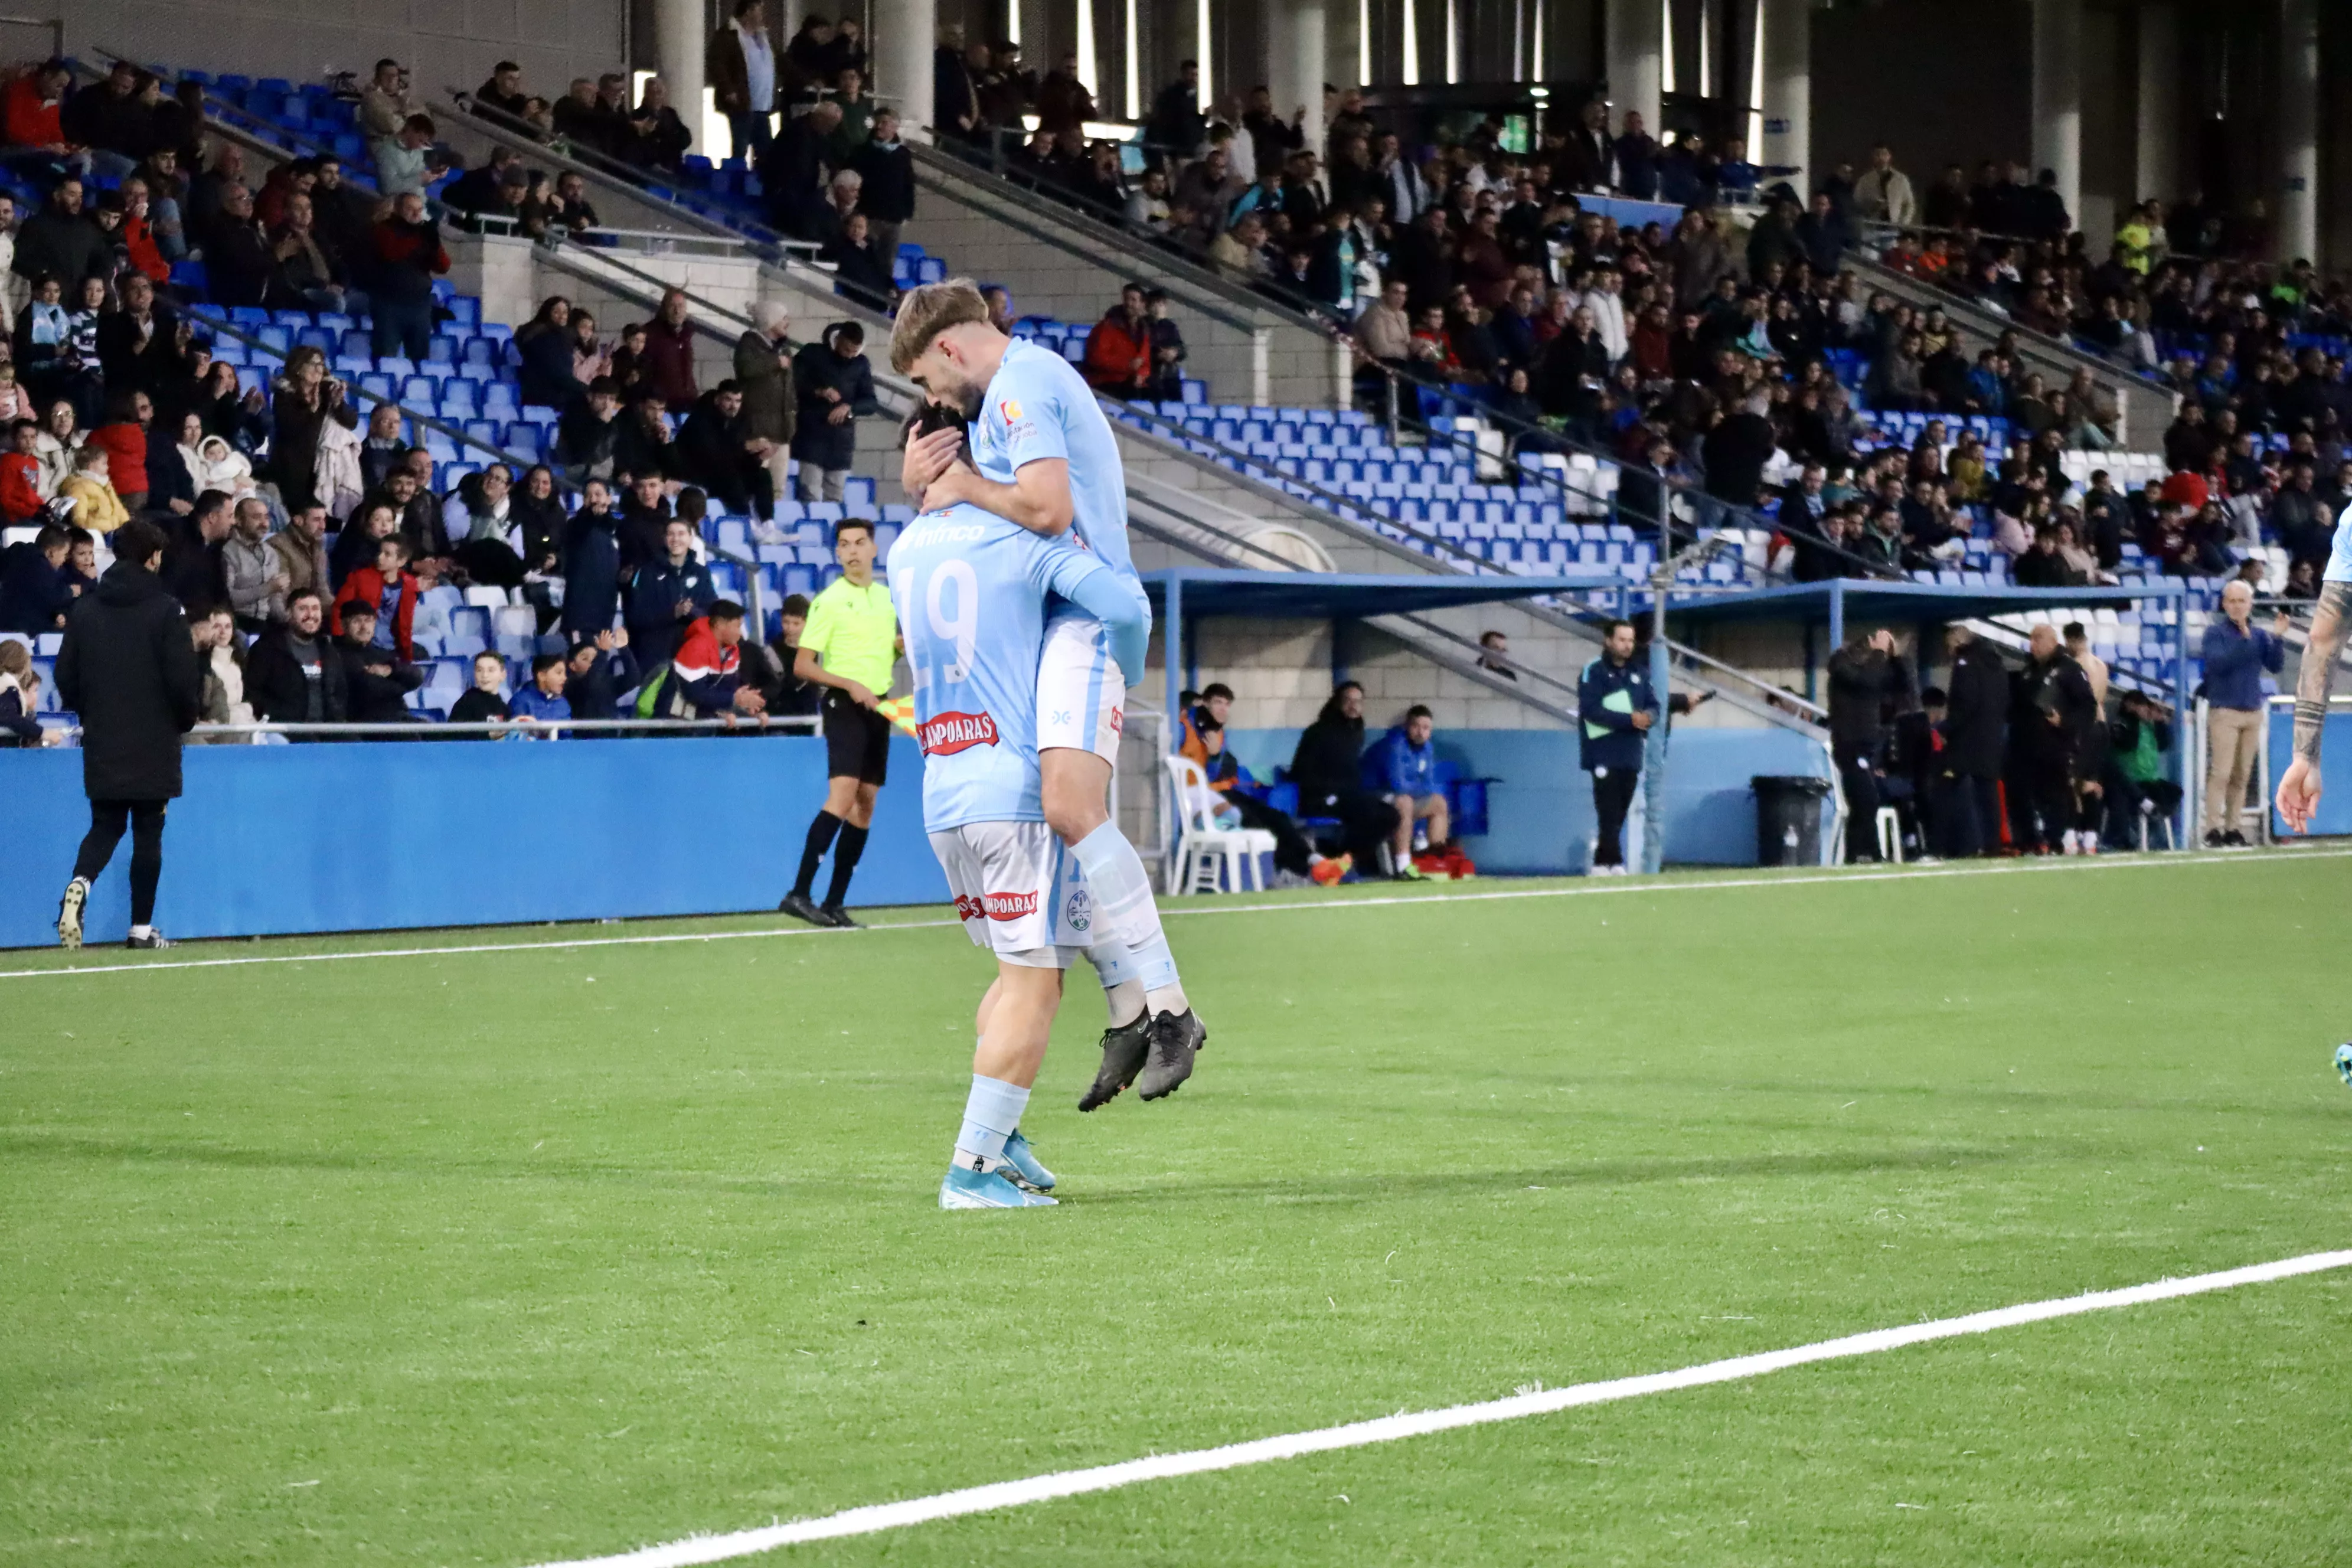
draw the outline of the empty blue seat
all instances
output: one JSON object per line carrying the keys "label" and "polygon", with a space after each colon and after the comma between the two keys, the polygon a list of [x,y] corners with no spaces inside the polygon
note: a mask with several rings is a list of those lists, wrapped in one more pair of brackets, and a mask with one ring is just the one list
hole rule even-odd
{"label": "empty blue seat", "polygon": [[435,333],[429,337],[427,360],[431,363],[454,364],[457,361],[457,341],[446,334]]}
{"label": "empty blue seat", "polygon": [[400,384],[399,396],[404,403],[431,405],[436,401],[436,384],[428,378],[412,375],[404,379]]}
{"label": "empty blue seat", "polygon": [[269,312],[258,307],[246,306],[233,306],[228,312],[228,320],[232,324],[257,328],[268,325],[271,320]]}

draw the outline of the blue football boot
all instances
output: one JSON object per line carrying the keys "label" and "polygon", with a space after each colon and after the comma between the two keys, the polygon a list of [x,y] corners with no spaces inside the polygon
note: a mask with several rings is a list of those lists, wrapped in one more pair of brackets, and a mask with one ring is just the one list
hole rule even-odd
{"label": "blue football boot", "polygon": [[1017,1129],[1008,1138],[1003,1155],[1005,1164],[1003,1173],[1008,1174],[1017,1184],[1029,1191],[1041,1194],[1050,1192],[1055,1185],[1056,1178],[1038,1159],[1033,1147]]}
{"label": "blue football boot", "polygon": [[944,1210],[957,1210],[1055,1206],[1056,1200],[1045,1194],[1026,1193],[1002,1171],[984,1172],[952,1164],[940,1186],[940,1206]]}

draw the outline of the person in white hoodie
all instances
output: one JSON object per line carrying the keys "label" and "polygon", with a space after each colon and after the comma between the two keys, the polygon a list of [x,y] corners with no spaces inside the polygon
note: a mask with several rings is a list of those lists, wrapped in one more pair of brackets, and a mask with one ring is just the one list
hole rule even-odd
{"label": "person in white hoodie", "polygon": [[1620,275],[1614,267],[1603,266],[1594,268],[1589,287],[1580,299],[1580,305],[1591,311],[1597,333],[1612,364],[1625,358],[1631,347],[1622,296]]}
{"label": "person in white hoodie", "polygon": [[55,500],[64,480],[71,477],[75,469],[75,455],[82,442],[72,403],[63,397],[51,401],[34,443],[33,454],[37,462],[36,487],[44,500]]}

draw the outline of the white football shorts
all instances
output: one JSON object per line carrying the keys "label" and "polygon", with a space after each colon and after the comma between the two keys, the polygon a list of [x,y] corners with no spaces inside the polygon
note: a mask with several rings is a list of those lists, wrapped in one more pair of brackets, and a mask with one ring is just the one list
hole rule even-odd
{"label": "white football shorts", "polygon": [[976,946],[992,950],[1000,959],[1030,967],[1066,969],[1079,957],[1093,925],[1091,901],[1075,858],[1043,822],[978,822],[929,835],[931,845],[945,872],[959,918]]}
{"label": "white football shorts", "polygon": [[1062,748],[1091,752],[1116,766],[1126,694],[1125,681],[1108,648],[1107,636],[1099,621],[1066,608],[1049,620],[1041,654],[1037,681],[1035,727],[1037,750]]}

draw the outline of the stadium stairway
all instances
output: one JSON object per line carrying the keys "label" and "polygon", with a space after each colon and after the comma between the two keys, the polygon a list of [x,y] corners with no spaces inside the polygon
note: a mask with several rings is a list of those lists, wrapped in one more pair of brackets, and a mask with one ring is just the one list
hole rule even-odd
{"label": "stadium stairway", "polygon": [[2172,417],[2173,398],[2167,389],[2058,338],[2037,332],[1935,284],[1889,268],[1866,250],[1848,250],[1845,267],[1866,289],[1882,291],[1922,310],[1939,308],[1972,352],[1993,345],[2004,333],[2014,332],[2027,365],[2041,372],[2053,388],[2063,388],[2079,370],[2090,370],[2095,384],[2116,398],[2121,416],[2120,437],[2124,446],[2153,450]]}

